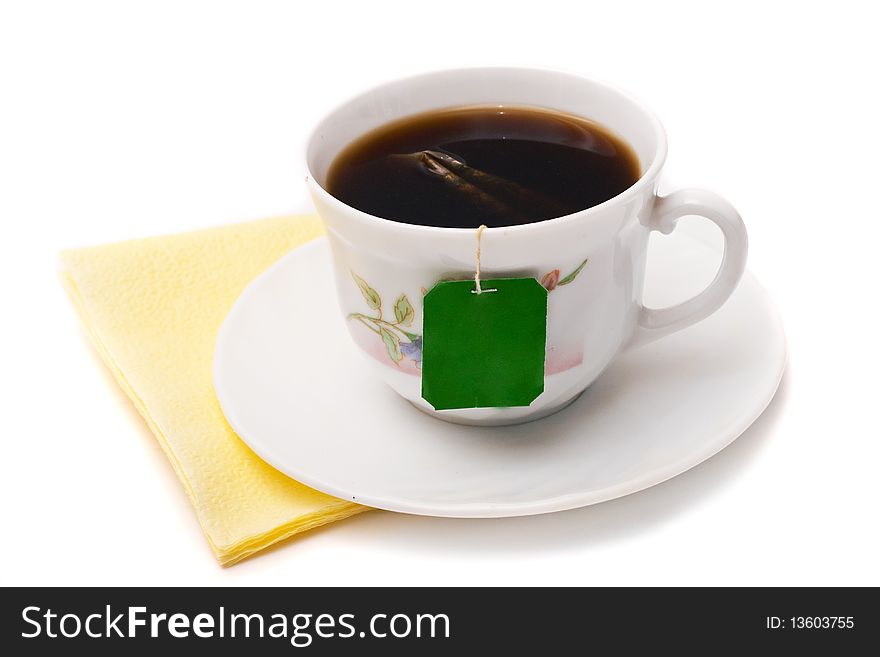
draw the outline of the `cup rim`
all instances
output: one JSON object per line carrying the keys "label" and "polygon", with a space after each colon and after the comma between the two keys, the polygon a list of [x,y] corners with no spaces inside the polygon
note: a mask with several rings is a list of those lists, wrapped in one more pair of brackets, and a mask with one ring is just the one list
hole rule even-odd
{"label": "cup rim", "polygon": [[363,211],[348,204],[334,196],[317,181],[311,169],[308,155],[318,135],[319,128],[327,118],[347,106],[384,87],[404,83],[422,78],[443,75],[480,72],[518,72],[559,74],[597,85],[619,96],[637,108],[649,122],[657,138],[657,146],[652,160],[637,181],[620,193],[594,206],[554,218],[516,225],[487,227],[485,233],[514,232],[519,233],[534,230],[538,227],[547,229],[593,218],[611,206],[624,203],[641,193],[656,178],[666,159],[668,147],[665,129],[659,119],[650,107],[629,92],[615,85],[587,76],[545,67],[484,66],[480,67],[461,67],[446,69],[437,69],[417,74],[398,77],[370,87],[354,94],[325,112],[310,132],[305,145],[306,182],[311,192],[320,196],[326,202],[343,206],[355,217],[368,225],[400,228],[424,233],[431,232],[449,235],[460,234],[472,234],[474,229],[410,224],[391,220]]}

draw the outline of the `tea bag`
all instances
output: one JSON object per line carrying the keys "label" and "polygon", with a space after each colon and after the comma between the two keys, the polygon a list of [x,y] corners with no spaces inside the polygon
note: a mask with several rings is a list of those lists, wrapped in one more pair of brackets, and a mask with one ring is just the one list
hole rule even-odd
{"label": "tea bag", "polygon": [[395,155],[391,157],[404,158],[410,160],[424,171],[448,184],[451,188],[466,196],[475,206],[492,215],[511,217],[518,221],[522,221],[523,217],[516,209],[478,186],[463,176],[447,167],[443,161],[437,157],[435,151],[420,151],[415,153]]}
{"label": "tea bag", "polygon": [[441,163],[450,170],[479,188],[512,204],[516,202],[520,207],[524,204],[551,208],[559,216],[568,213],[561,203],[555,199],[538,191],[502,177],[482,171],[468,165],[463,161],[447,153],[431,150],[423,152]]}
{"label": "tea bag", "polygon": [[407,154],[400,154],[393,157],[409,158],[429,173],[436,176],[469,198],[474,204],[491,213],[508,217],[508,224],[512,218],[518,223],[528,222],[521,208],[539,207],[551,209],[558,217],[567,213],[566,209],[555,199],[505,178],[488,173],[467,165],[464,161],[448,153],[434,150],[425,150]]}

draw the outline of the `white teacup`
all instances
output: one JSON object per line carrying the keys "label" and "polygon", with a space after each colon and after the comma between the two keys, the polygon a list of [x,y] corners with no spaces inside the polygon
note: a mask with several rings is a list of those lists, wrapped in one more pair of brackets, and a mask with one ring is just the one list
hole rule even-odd
{"label": "white teacup", "polygon": [[[467,424],[498,425],[523,422],[551,414],[575,400],[621,352],[694,324],[717,310],[735,289],[745,268],[748,235],[739,214],[728,202],[709,191],[686,189],[661,197],[656,194],[658,179],[668,150],[664,129],[652,112],[628,94],[593,80],[559,72],[516,68],[474,68],[431,73],[384,84],[347,102],[323,119],[312,133],[307,146],[308,185],[315,204],[327,228],[343,320],[377,374],[415,407],[440,419]],[[497,105],[542,107],[578,115],[606,126],[630,144],[640,160],[642,175],[634,185],[604,203],[569,215],[537,223],[486,229],[482,235],[482,268],[484,278],[534,276],[549,288],[544,392],[527,407],[487,408],[436,411],[421,397],[421,298],[439,280],[472,278],[475,265],[475,231],[398,223],[359,211],[332,196],[324,187],[329,167],[341,150],[361,135],[381,125],[417,113],[463,105]],[[654,230],[669,234],[683,215],[702,215],[718,225],[725,239],[724,257],[714,281],[700,294],[680,304],[662,309],[645,308],[641,303],[649,233]],[[395,323],[393,304],[403,295],[410,301],[416,315],[399,335],[401,359],[394,360],[382,338],[357,318],[360,314]],[[556,287],[553,281],[576,271],[584,260],[589,261],[570,284]],[[364,297],[363,284],[381,300],[383,316]]]}

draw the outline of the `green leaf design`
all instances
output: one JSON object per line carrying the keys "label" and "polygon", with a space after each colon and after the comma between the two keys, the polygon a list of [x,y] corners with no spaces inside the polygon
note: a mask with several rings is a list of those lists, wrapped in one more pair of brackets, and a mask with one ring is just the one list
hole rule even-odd
{"label": "green leaf design", "polygon": [[399,337],[383,327],[380,330],[380,334],[387,349],[389,355],[395,363],[399,363],[403,356],[400,350],[400,344]]}
{"label": "green leaf design", "polygon": [[414,341],[422,337],[418,334],[411,333],[403,330],[403,329],[398,328],[399,331],[404,335],[411,341]]}
{"label": "green leaf design", "polygon": [[589,258],[586,258],[575,270],[557,282],[557,286],[561,286],[566,285],[574,281],[579,274],[587,263]]}
{"label": "green leaf design", "polygon": [[397,323],[407,326],[411,325],[414,318],[414,311],[413,307],[405,294],[401,294],[394,304],[394,312]]}
{"label": "green leaf design", "polygon": [[376,309],[380,309],[381,305],[381,298],[375,290],[367,284],[365,280],[353,272],[351,272],[353,278],[360,289],[361,292],[370,308]]}

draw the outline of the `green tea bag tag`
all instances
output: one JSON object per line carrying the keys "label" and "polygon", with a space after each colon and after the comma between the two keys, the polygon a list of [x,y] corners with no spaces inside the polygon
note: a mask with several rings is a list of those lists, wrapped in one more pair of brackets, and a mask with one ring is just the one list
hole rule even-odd
{"label": "green tea bag tag", "polygon": [[547,290],[534,278],[518,278],[479,280],[479,240],[482,229],[478,231],[477,274],[474,280],[448,281],[438,283],[423,297],[422,396],[436,410],[527,406],[543,392],[547,313]]}

